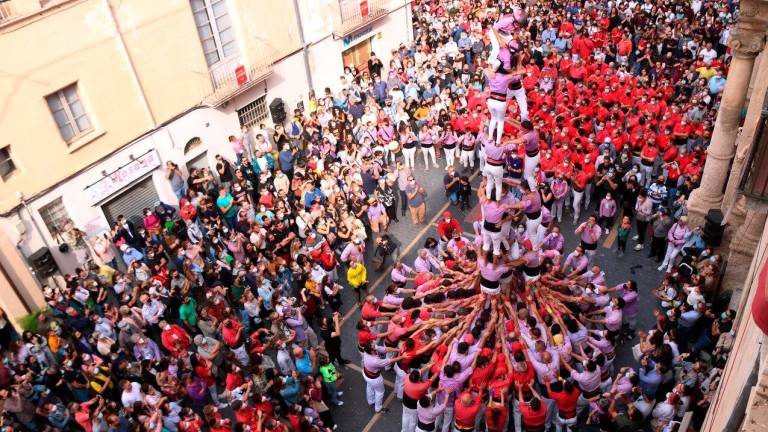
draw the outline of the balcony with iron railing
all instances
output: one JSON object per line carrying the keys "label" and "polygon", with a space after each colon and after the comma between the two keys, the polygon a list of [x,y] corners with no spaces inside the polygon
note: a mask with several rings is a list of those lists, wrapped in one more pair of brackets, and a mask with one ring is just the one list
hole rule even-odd
{"label": "balcony with iron railing", "polygon": [[265,81],[272,73],[273,69],[271,61],[265,59],[261,59],[255,63],[246,62],[241,55],[236,55],[216,63],[209,67],[208,77],[212,87],[211,91],[203,102],[213,106],[218,106],[258,84]]}
{"label": "balcony with iron railing", "polygon": [[385,16],[389,13],[389,7],[393,0],[338,0],[339,7],[340,21],[339,25],[334,29],[334,34],[338,37],[343,38],[353,33],[374,21]]}

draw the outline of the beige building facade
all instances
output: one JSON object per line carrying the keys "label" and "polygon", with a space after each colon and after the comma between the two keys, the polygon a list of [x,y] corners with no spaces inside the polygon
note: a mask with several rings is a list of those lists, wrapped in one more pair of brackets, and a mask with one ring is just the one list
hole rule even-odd
{"label": "beige building facade", "polygon": [[[319,94],[337,82],[346,64],[364,65],[373,50],[387,63],[391,50],[412,39],[409,0],[368,0],[325,0],[11,0],[0,4],[0,50],[12,54],[0,58],[0,160],[0,233],[15,248],[1,253],[23,260],[47,248],[62,272],[70,272],[90,253],[86,244],[71,236],[72,227],[84,232],[86,241],[108,231],[120,213],[135,220],[143,208],[162,202],[174,205],[179,203],[166,177],[165,162],[174,161],[186,174],[191,167],[214,167],[215,155],[235,157],[226,137],[250,128],[250,133],[274,126],[268,105],[280,98],[289,120],[293,110],[313,89]],[[23,289],[40,291],[39,286],[21,284]],[[31,304],[41,306],[40,295]]]}

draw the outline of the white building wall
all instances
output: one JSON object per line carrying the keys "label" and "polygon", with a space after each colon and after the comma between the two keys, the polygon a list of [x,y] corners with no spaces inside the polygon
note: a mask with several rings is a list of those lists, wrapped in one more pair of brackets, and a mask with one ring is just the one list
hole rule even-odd
{"label": "white building wall", "polygon": [[[190,112],[171,123],[165,127],[171,138],[174,147],[165,154],[186,171],[185,163],[206,151],[210,168],[215,167],[215,154],[221,154],[230,159],[234,158],[234,153],[226,138],[231,135],[239,136],[240,130],[236,111],[232,109],[221,110],[214,108],[200,108]],[[187,143],[194,138],[200,138],[203,143],[202,147],[185,155],[184,150]]]}
{"label": "white building wall", "polygon": [[[309,87],[304,66],[303,52],[300,50],[284,59],[274,65],[273,74],[268,78],[266,87],[268,104],[275,98],[280,97],[285,103],[285,107],[288,121],[290,121],[293,110],[299,101],[303,99],[306,103]],[[271,117],[266,123],[272,125]],[[313,78],[314,82],[318,82],[313,73]]]}
{"label": "white building wall", "polygon": [[[103,177],[102,172],[110,173],[130,162],[130,155],[138,156],[153,149],[157,149],[162,164],[151,173],[159,198],[166,203],[176,203],[176,198],[165,177],[164,166],[166,160],[175,160],[172,140],[167,130],[161,129],[114,154],[110,157],[57,186],[28,204],[29,212],[22,208],[19,212],[0,221],[1,227],[12,242],[17,244],[23,255],[28,256],[43,247],[49,247],[61,269],[66,272],[71,271],[78,265],[73,253],[62,254],[58,250],[59,239],[53,238],[48,231],[39,213],[39,209],[60,197],[65,208],[74,225],[85,232],[89,236],[97,235],[109,229],[104,213],[99,205],[93,206],[85,187],[96,182]],[[42,232],[38,233],[32,218]],[[130,187],[130,183],[124,186],[125,190]]]}

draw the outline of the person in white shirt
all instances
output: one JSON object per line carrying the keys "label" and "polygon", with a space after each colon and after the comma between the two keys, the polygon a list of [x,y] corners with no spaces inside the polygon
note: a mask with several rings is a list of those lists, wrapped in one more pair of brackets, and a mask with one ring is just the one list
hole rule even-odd
{"label": "person in white shirt", "polygon": [[700,0],[693,0],[691,3],[691,8],[694,14],[694,15],[698,15],[701,9],[703,2]]}
{"label": "person in white shirt", "polygon": [[121,401],[124,407],[127,408],[132,407],[135,403],[143,401],[145,395],[141,391],[141,385],[136,382],[131,382],[126,380],[122,382],[122,387],[123,391],[121,397]]}
{"label": "person in white shirt", "polygon": [[392,99],[392,102],[393,106],[397,106],[402,102],[404,101],[404,94],[400,86],[395,86],[391,91],[390,89],[389,95]]}
{"label": "person in white shirt", "polygon": [[685,286],[684,288],[687,293],[686,302],[694,308],[696,308],[698,304],[704,302],[705,298],[701,292],[701,287],[697,285],[692,286]]}
{"label": "person in white shirt", "polygon": [[705,46],[698,54],[704,56],[704,62],[706,65],[710,65],[714,59],[718,56],[717,52],[712,47],[712,43],[708,42]]}
{"label": "person in white shirt", "polygon": [[676,410],[679,399],[678,395],[675,393],[667,393],[667,397],[666,400],[656,405],[652,412],[652,417],[651,424],[654,430],[659,430],[659,428],[664,426],[675,418]]}

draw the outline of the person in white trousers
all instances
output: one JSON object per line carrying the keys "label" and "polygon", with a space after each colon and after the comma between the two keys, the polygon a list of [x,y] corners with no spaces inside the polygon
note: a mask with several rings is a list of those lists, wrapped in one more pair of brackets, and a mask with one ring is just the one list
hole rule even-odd
{"label": "person in white trousers", "polygon": [[[504,161],[505,153],[515,150],[515,144],[499,145],[490,140],[486,145],[484,150],[485,156],[485,165],[482,170],[484,176],[487,181],[485,183],[485,196],[490,199],[500,200],[503,193],[502,186],[504,171]],[[492,194],[495,189],[495,195]]]}
{"label": "person in white trousers", "polygon": [[667,273],[671,272],[673,266],[676,258],[682,249],[687,240],[691,234],[687,222],[687,216],[681,216],[678,222],[671,227],[667,234],[667,240],[668,242],[664,260],[658,268],[657,270],[661,271],[665,269]]}
{"label": "person in white trousers", "polygon": [[[501,246],[503,239],[503,235],[502,226],[503,228],[505,209],[510,205],[502,204],[500,200],[491,200],[485,195],[482,182],[478,195],[481,207],[481,213],[483,218],[483,222],[481,230],[482,240],[482,248],[486,253],[492,249],[495,256],[501,256]],[[487,178],[482,181],[487,183]]]}
{"label": "person in white trousers", "polygon": [[509,73],[511,80],[508,87],[507,94],[507,100],[515,99],[517,103],[521,121],[525,121],[529,119],[528,116],[527,97],[525,89],[522,84],[522,78],[526,73],[526,69],[519,66],[519,56],[512,54],[511,59],[512,68]]}
{"label": "person in white trousers", "polygon": [[403,147],[404,165],[411,169],[415,169],[415,155],[418,143],[418,138],[409,125],[406,125],[400,135],[400,142]]}
{"label": "person in white trousers", "polygon": [[475,161],[475,139],[470,132],[466,132],[465,134],[461,136],[459,140],[460,152],[460,162],[462,166],[466,169],[474,169]]}
{"label": "person in white trousers", "polygon": [[446,170],[449,167],[454,165],[456,149],[458,144],[459,138],[458,134],[454,130],[452,124],[447,124],[445,130],[442,134],[440,138],[445,155],[446,161]]}
{"label": "person in white trousers", "polygon": [[374,407],[375,412],[379,413],[383,410],[384,388],[384,381],[382,375],[383,370],[392,363],[402,360],[402,356],[395,357],[390,359],[380,358],[375,347],[371,345],[365,347],[362,360],[363,368],[363,375],[366,382],[366,397],[368,404]]}
{"label": "person in white trousers", "polygon": [[563,173],[558,173],[556,177],[551,184],[551,189],[555,199],[552,208],[552,216],[557,219],[558,223],[562,222],[563,208],[565,204],[566,198],[569,188],[568,184],[564,178]]}
{"label": "person in white trousers", "polygon": [[526,155],[524,162],[524,171],[523,175],[531,189],[535,189],[537,187],[538,181],[536,177],[536,170],[539,166],[540,155],[539,152],[539,138],[538,131],[535,130],[532,123],[527,120],[520,121],[520,128],[522,135],[519,141],[524,146]]}
{"label": "person in white trousers", "polygon": [[439,168],[436,160],[436,156],[434,146],[435,140],[437,139],[435,133],[428,128],[427,125],[423,125],[421,130],[419,134],[419,139],[421,147],[421,151],[423,155],[425,166],[425,171],[429,170],[428,156],[431,155],[432,160],[435,168]]}
{"label": "person in white trousers", "polygon": [[[501,142],[505,122],[505,118],[507,106],[507,94],[512,77],[506,70],[502,64],[495,67],[492,60],[491,67],[485,68],[485,74],[488,79],[490,94],[487,100],[487,104],[491,117],[489,121],[489,129],[488,133],[492,138],[495,134],[497,144]],[[489,36],[493,44],[498,45],[497,35],[495,30],[491,30]]]}
{"label": "person in white trousers", "polygon": [[493,94],[487,99],[487,105],[490,113],[489,126],[489,135],[493,138],[495,133],[495,142],[499,145],[503,136],[503,132],[505,120],[506,108],[507,108],[506,99],[495,99]]}

